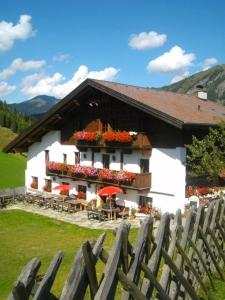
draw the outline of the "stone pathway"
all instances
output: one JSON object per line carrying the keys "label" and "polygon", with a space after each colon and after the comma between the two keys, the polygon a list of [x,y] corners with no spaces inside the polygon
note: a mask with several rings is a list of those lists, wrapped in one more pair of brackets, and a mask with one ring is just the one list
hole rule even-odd
{"label": "stone pathway", "polygon": [[[25,203],[20,202],[22,203],[17,203],[8,205],[6,209],[9,210],[19,209],[25,211],[30,212],[41,215],[56,219],[62,221],[93,229],[112,229],[118,228],[119,224],[123,222],[122,218],[116,219],[118,220],[103,221],[99,222],[98,220],[88,220],[86,211],[81,211],[74,213],[70,213],[57,211],[49,208],[41,207],[40,207],[36,205]],[[137,218],[134,220],[125,220],[131,224],[131,228],[139,228],[140,226],[140,222],[142,218]]]}

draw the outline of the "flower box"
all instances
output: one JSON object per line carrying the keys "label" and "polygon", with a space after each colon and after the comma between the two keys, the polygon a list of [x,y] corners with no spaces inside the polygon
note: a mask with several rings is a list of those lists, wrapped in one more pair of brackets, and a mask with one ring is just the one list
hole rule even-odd
{"label": "flower box", "polygon": [[134,179],[135,179],[135,175],[134,173],[122,170],[118,172],[115,177],[116,179],[120,184],[131,185]]}
{"label": "flower box", "polygon": [[99,140],[100,136],[101,135],[97,132],[81,131],[79,131],[74,133],[73,138],[78,142],[82,144],[97,142]]}
{"label": "flower box", "polygon": [[109,169],[101,169],[101,171],[100,169],[98,173],[99,179],[100,179],[104,181],[114,182],[116,178],[115,173],[116,172]]}
{"label": "flower box", "polygon": [[48,171],[50,172],[59,173],[61,172],[61,166],[62,164],[60,163],[48,161],[46,166]]}
{"label": "flower box", "polygon": [[47,192],[51,192],[52,190],[50,185],[46,185],[44,186],[43,187],[43,191]]}
{"label": "flower box", "polygon": [[132,141],[132,136],[128,133],[130,132],[124,131],[117,131],[119,132],[113,131],[108,131],[103,134],[103,138],[106,143],[110,143],[126,144],[130,144]]}
{"label": "flower box", "polygon": [[36,182],[32,182],[31,184],[31,188],[38,189],[38,183]]}
{"label": "flower box", "polygon": [[85,167],[79,165],[75,165],[73,166],[69,166],[68,172],[72,175],[76,177],[84,177],[85,175]]}
{"label": "flower box", "polygon": [[90,179],[97,179],[98,177],[98,170],[96,168],[92,167],[86,167],[84,171],[86,177]]}

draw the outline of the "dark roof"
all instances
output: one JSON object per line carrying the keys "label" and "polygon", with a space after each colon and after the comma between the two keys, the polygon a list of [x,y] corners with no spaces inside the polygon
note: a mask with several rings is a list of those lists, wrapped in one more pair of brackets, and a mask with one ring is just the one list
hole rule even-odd
{"label": "dark roof", "polygon": [[26,139],[28,144],[32,144],[32,139],[28,138],[41,130],[45,133],[44,128],[55,122],[64,112],[69,110],[72,106],[76,105],[76,97],[88,87],[93,88],[116,98],[143,111],[179,128],[182,128],[186,126],[192,126],[196,127],[203,126],[210,126],[218,124],[220,120],[225,120],[225,107],[217,103],[207,100],[207,101],[199,99],[197,96],[179,94],[170,92],[135,86],[99,80],[87,79],[45,114],[43,118],[29,128],[3,149],[7,152],[11,151],[15,148],[18,148],[24,144],[24,139]]}
{"label": "dark roof", "polygon": [[221,120],[225,120],[225,107],[215,102],[207,100],[207,101],[200,99],[196,96],[187,94],[181,94],[165,91],[122,84],[112,82],[92,80],[102,85],[128,97],[132,100],[136,100],[137,102],[168,116],[177,120],[178,120],[184,124],[207,124],[211,125],[216,124]]}

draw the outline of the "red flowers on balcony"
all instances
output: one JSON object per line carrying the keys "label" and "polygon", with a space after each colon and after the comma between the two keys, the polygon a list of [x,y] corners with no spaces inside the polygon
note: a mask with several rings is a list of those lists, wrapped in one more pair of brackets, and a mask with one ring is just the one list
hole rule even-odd
{"label": "red flowers on balcony", "polygon": [[77,131],[79,132],[75,132],[73,136],[76,141],[90,142],[94,142],[98,140],[100,138],[100,134],[97,132],[81,131]]}
{"label": "red flowers on balcony", "polygon": [[135,178],[135,173],[130,172],[122,170],[118,171],[112,170],[106,168],[102,169],[98,169],[90,166],[72,165],[69,165],[61,163],[52,162],[48,162],[47,165],[47,172],[57,174],[62,174],[73,177],[80,177],[90,179],[90,178],[103,181],[108,181],[121,184],[130,185],[133,181]]}
{"label": "red flowers on balcony", "polygon": [[104,181],[104,180],[109,181],[113,181],[115,178],[115,172],[105,168],[106,169],[103,169],[99,170],[98,175],[100,179]]}
{"label": "red flowers on balcony", "polygon": [[109,142],[111,143],[115,142],[120,143],[130,143],[132,140],[132,136],[128,133],[130,132],[124,131],[117,131],[119,132],[113,131],[109,131],[104,133],[103,134],[103,138],[105,142]]}
{"label": "red flowers on balcony", "polygon": [[63,164],[62,163],[52,162],[47,162],[47,169],[50,171],[58,171],[58,173],[61,169]]}
{"label": "red flowers on balcony", "polygon": [[129,184],[133,182],[132,181],[135,179],[135,175],[134,173],[122,170],[120,171],[116,174],[116,180],[120,182],[119,183]]}

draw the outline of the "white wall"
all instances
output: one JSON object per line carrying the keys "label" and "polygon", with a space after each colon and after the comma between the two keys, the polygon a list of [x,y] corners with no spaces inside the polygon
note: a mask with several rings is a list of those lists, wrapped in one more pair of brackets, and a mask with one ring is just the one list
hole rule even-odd
{"label": "white wall", "polygon": [[[153,148],[151,157],[149,159],[150,171],[152,174],[152,184],[151,191],[145,194],[153,198],[153,206],[161,208],[162,212],[168,211],[174,213],[179,208],[183,209],[185,201],[185,159],[186,155],[185,148],[180,147],[171,149],[157,148]],[[29,147],[28,156],[27,169],[25,173],[26,179],[26,186],[30,187],[33,175],[39,178],[39,190],[41,190],[45,183],[45,179],[52,178],[46,176],[45,155],[45,150],[49,150],[49,161],[63,162],[63,153],[67,154],[67,164],[74,164],[75,160],[74,152],[78,150],[75,145],[60,145],[60,131],[52,131],[43,136],[41,142],[36,142]],[[142,156],[140,151],[133,151],[132,154],[124,154],[124,170],[140,173],[140,168],[139,163],[141,158],[147,158],[146,156]],[[60,179],[56,177],[52,184],[53,188],[63,181],[75,187],[70,193],[77,193],[77,188],[78,184],[87,186],[87,197],[89,200],[95,198],[96,188],[95,184],[92,184],[88,187],[84,181],[74,181],[67,179]],[[137,191],[126,189],[126,194],[120,194],[119,197],[126,206],[133,207],[138,203],[139,196]],[[114,154],[110,153],[110,168],[113,170],[120,170],[120,152],[118,149]],[[81,165],[92,166],[91,155],[91,150],[85,152],[87,158],[84,158],[84,152],[81,153]],[[97,168],[102,168],[102,158],[103,150],[99,153],[95,153],[95,161],[94,166]],[[115,156],[115,161],[111,158]]]}
{"label": "white wall", "polygon": [[[63,154],[67,154],[67,164],[74,164],[75,158],[74,152],[77,151],[76,147],[72,145],[60,145],[60,131],[51,131],[43,136],[41,142],[37,142],[32,144],[29,148],[28,152],[27,167],[25,174],[25,185],[29,188],[32,181],[32,176],[38,177],[39,181],[39,190],[42,190],[42,188],[45,184],[45,179],[50,179],[50,177],[46,175],[45,154],[45,150],[49,150],[49,160],[57,162],[63,162]],[[58,184],[59,181],[53,182],[53,187]],[[62,182],[67,180],[61,180]]]}
{"label": "white wall", "polygon": [[184,209],[185,199],[185,182],[186,166],[185,168],[186,160],[186,152],[184,147],[180,147],[172,149],[156,148],[152,148],[152,155],[150,159],[150,171],[152,174],[152,184],[151,191],[148,195],[153,198],[153,206],[161,208],[162,212],[166,212],[166,211],[174,213],[178,208]]}

